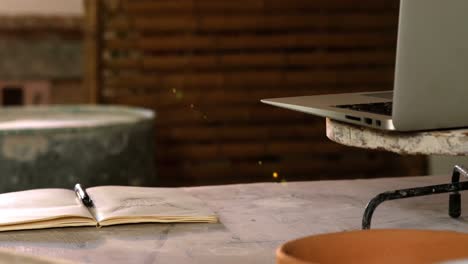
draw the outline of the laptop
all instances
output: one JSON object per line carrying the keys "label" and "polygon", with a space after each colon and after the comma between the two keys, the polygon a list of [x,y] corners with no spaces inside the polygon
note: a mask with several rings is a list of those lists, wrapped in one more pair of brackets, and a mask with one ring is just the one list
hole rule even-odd
{"label": "laptop", "polygon": [[260,101],[274,106],[290,109],[350,123],[378,129],[404,131],[428,130],[463,127],[468,127],[468,0],[401,0],[398,35],[395,77],[393,91],[368,92],[264,99]]}

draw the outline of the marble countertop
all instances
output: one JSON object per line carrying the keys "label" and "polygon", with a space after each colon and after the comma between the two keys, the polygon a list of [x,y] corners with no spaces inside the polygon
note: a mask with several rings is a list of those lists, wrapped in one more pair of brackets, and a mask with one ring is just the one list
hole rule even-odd
{"label": "marble countertop", "polygon": [[[313,234],[360,229],[362,215],[365,206],[369,200],[380,192],[397,189],[444,183],[448,183],[451,178],[447,176],[433,176],[363,180],[274,183],[263,183],[183,188],[188,192],[206,202],[220,217],[220,224],[143,224],[115,226],[98,229],[89,227],[5,232],[0,233],[0,247],[24,253],[84,263],[256,263],[274,263],[275,249],[285,241]],[[442,194],[402,200],[385,202],[376,210],[373,220],[373,228],[399,228],[453,230],[464,232],[468,232],[467,210],[460,219],[451,219],[448,215],[448,194]],[[468,194],[462,194],[464,210],[468,204]]]}

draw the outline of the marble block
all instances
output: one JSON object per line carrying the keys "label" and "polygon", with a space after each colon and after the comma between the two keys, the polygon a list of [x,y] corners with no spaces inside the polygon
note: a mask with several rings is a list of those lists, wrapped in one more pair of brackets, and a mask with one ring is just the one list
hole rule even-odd
{"label": "marble block", "polygon": [[435,131],[405,132],[385,131],[344,123],[326,118],[326,129],[327,137],[331,140],[344,145],[369,149],[375,149],[389,151],[400,154],[442,155],[457,156],[463,156],[468,155],[468,129],[439,130]]}

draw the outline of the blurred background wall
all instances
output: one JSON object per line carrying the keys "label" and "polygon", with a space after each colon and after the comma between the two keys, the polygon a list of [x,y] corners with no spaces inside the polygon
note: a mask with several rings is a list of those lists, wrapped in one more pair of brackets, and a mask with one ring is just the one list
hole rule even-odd
{"label": "blurred background wall", "polygon": [[0,13],[4,15],[24,15],[28,14],[33,15],[43,15],[47,16],[56,15],[83,15],[84,11],[82,0],[15,0],[2,0],[0,6]]}
{"label": "blurred background wall", "polygon": [[[55,0],[22,0],[18,1],[6,0],[0,2],[0,88],[4,99],[2,105],[29,104],[51,104],[84,103],[88,101],[86,90],[83,86],[83,34],[82,29],[84,8],[82,1],[76,0],[59,1]],[[21,99],[25,97],[36,98],[34,102],[28,102]]]}
{"label": "blurred background wall", "polygon": [[237,1],[195,0],[149,1],[109,0],[105,1],[87,1],[89,13],[98,15],[87,19],[95,25],[88,24],[95,46],[86,53],[96,55],[88,73],[97,72],[90,81],[89,87],[95,87],[97,101],[106,104],[124,104],[154,109],[158,115],[156,127],[157,155],[157,166],[162,185],[192,185],[234,183],[239,182],[307,180],[378,177],[401,175],[418,175],[426,173],[426,160],[422,157],[402,157],[388,153],[347,148],[328,141],[325,136],[324,119],[263,105],[258,101],[262,98],[340,92],[388,90],[392,88],[398,13],[398,0],[365,0],[355,1],[333,0],[321,1],[299,0],[241,0]]}
{"label": "blurred background wall", "polygon": [[398,10],[398,0],[325,1],[295,0],[243,0],[237,1],[205,0],[123,0],[89,1],[87,10],[95,11],[96,16],[86,17],[82,2],[77,0],[3,0],[0,7],[0,84],[32,91],[31,86],[47,83],[43,103],[77,104],[89,102],[89,86],[82,81],[93,82],[98,103],[130,105],[151,108],[158,113],[156,128],[156,162],[161,185],[172,186],[233,183],[238,182],[306,180],[416,175],[442,172],[451,161],[442,164],[439,157],[429,165],[424,157],[402,156],[376,151],[367,151],[340,146],[325,139],[324,119],[260,104],[260,98],[328,93],[392,89]]}

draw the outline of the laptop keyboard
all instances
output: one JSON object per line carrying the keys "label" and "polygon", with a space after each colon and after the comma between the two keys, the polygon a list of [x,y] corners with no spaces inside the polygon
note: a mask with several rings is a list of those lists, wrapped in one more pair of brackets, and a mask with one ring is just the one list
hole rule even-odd
{"label": "laptop keyboard", "polygon": [[356,111],[367,112],[391,116],[392,114],[392,102],[385,102],[383,103],[376,103],[362,104],[342,105],[338,105],[335,107],[341,108],[348,109]]}

